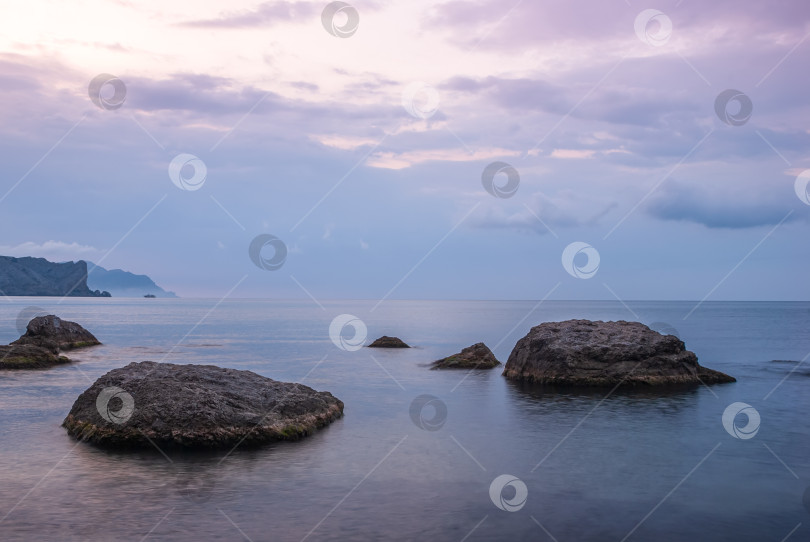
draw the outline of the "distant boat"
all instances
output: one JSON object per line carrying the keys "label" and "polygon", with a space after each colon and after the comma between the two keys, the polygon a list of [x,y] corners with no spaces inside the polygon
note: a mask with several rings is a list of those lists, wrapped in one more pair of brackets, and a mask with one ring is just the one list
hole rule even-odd
{"label": "distant boat", "polygon": [[153,294],[147,294],[142,297],[146,298],[155,298],[157,297]]}

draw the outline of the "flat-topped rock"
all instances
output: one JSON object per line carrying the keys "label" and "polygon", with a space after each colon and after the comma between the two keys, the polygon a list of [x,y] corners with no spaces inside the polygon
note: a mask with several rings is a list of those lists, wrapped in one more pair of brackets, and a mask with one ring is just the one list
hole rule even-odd
{"label": "flat-topped rock", "polygon": [[98,445],[113,447],[150,447],[150,440],[162,448],[214,448],[255,445],[272,441],[300,439],[342,416],[344,404],[328,392],[319,392],[302,384],[279,382],[252,372],[207,365],[182,365],[144,361],[113,370],[102,376],[78,397],[63,423],[69,434],[75,438]]}
{"label": "flat-topped rock", "polygon": [[382,336],[371,343],[368,347],[383,348],[409,348],[411,347],[397,337]]}
{"label": "flat-topped rock", "polygon": [[663,335],[638,322],[615,321],[611,322],[580,320],[570,320],[562,322],[549,322],[533,327],[527,335],[518,341],[507,361],[503,375],[510,379],[555,385],[591,386],[693,384],[711,384],[737,381],[732,376],[700,366],[694,352],[686,350],[684,343],[675,335]]}
{"label": "flat-topped rock", "polygon": [[477,343],[473,345],[465,348],[461,352],[436,361],[431,366],[432,369],[490,369],[501,365],[492,352],[484,343]]}
{"label": "flat-topped rock", "polygon": [[0,370],[45,369],[57,365],[71,363],[71,359],[60,355],[60,351],[101,344],[92,334],[77,323],[64,320],[52,315],[33,318],[28,324],[26,331],[21,337],[7,346],[0,346]]}

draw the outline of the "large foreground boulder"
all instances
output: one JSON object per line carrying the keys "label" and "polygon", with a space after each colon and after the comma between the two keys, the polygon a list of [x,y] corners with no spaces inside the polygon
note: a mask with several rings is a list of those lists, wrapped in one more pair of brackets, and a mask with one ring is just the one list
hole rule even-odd
{"label": "large foreground boulder", "polygon": [[501,365],[492,352],[484,343],[477,343],[473,345],[465,348],[461,352],[433,362],[431,366],[432,369],[490,369]]}
{"label": "large foreground boulder", "polygon": [[301,384],[279,382],[252,372],[207,365],[182,365],[144,361],[113,370],[102,376],[77,398],[63,424],[71,436],[98,445],[116,447],[149,447],[153,443],[160,447],[209,448],[231,447],[238,444],[251,445],[280,440],[298,440],[342,416],[344,404],[328,392],[320,392]]}
{"label": "large foreground boulder", "polygon": [[0,370],[9,369],[45,369],[57,365],[69,363],[73,360],[60,355],[60,351],[102,344],[92,334],[77,323],[63,320],[53,315],[34,317],[27,325],[26,333],[7,346],[0,346]]}
{"label": "large foreground boulder", "polygon": [[615,321],[611,322],[580,320],[571,320],[560,322],[549,322],[533,327],[527,335],[518,341],[507,361],[503,375],[510,379],[555,385],[591,386],[693,384],[711,384],[737,381],[732,376],[700,366],[694,352],[686,350],[684,343],[675,335],[663,335],[638,322]]}

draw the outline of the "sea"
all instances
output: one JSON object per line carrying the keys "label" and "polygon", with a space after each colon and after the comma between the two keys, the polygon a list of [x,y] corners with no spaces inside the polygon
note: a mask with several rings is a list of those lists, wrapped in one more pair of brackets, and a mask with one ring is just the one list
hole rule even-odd
{"label": "sea", "polygon": [[[286,541],[418,540],[423,541],[810,541],[810,302],[785,302],[631,302],[589,301],[390,301],[335,301],[236,299],[98,299],[8,298],[0,301],[0,342],[18,338],[20,314],[52,313],[85,326],[104,344],[68,353],[76,362],[44,371],[0,371],[0,540],[73,541],[209,540]],[[77,396],[100,376],[113,369],[141,360],[230,367],[331,392],[345,403],[344,417],[301,441],[210,452],[108,451],[71,439],[60,425]],[[737,383],[672,389],[551,389],[507,381],[501,370],[430,370],[428,363],[484,341],[502,363],[533,325],[574,318],[639,321],[680,337],[705,366],[736,376]],[[414,348],[385,350],[360,347],[380,335],[398,336]]]}

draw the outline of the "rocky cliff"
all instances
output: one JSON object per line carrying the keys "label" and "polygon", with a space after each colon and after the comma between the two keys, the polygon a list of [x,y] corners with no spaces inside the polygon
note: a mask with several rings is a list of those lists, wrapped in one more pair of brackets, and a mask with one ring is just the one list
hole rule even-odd
{"label": "rocky cliff", "polygon": [[54,263],[42,258],[24,257],[20,258],[0,256],[0,295],[11,296],[50,296],[91,297],[110,297],[109,292],[91,291],[87,285],[87,265],[84,261],[60,263]]}

